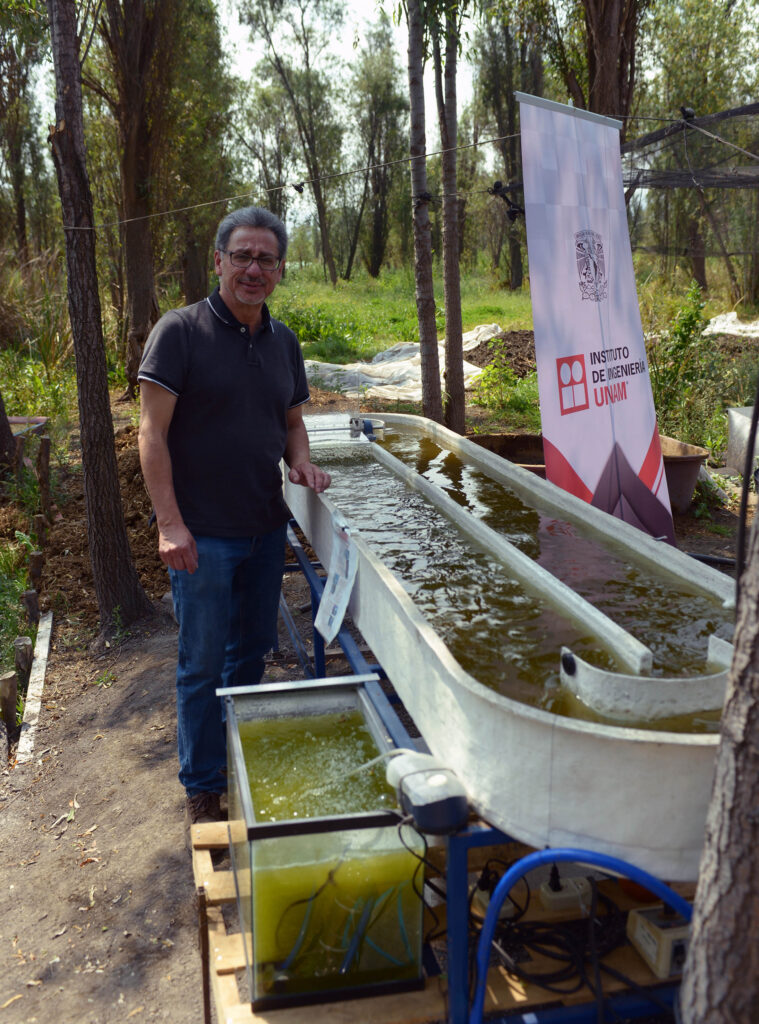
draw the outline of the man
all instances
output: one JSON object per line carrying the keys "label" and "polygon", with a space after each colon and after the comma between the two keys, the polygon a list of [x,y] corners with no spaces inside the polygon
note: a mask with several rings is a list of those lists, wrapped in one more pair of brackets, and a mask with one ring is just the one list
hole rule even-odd
{"label": "man", "polygon": [[294,333],[271,317],[265,301],[282,277],[288,237],[283,223],[267,210],[250,206],[227,215],[218,226],[214,262],[220,285],[207,300],[163,315],[147,341],[138,376],[141,390],[140,454],[144,477],[157,517],[160,557],[168,566],[179,632],[177,695],[179,777],[187,792],[187,823],[222,819],[220,797],[226,788],[226,742],[217,687],[258,683],[263,675],[264,657],[275,641],[288,514],[282,495],[280,459],[287,461],[290,481],[324,492],[331,477],[312,463],[301,409],[309,394],[301,350]]}

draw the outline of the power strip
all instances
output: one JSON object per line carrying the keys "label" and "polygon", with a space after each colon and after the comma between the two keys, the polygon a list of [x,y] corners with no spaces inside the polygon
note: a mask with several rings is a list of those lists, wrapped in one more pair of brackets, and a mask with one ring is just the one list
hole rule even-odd
{"label": "power strip", "polygon": [[664,980],[679,975],[682,971],[688,950],[690,927],[680,915],[665,908],[662,903],[652,906],[631,910],[628,915],[626,930],[631,943],[657,977]]}
{"label": "power strip", "polygon": [[[491,894],[484,890],[477,888],[472,898],[472,909],[484,918],[487,913],[490,904]],[[499,910],[498,916],[499,920],[504,920],[512,918],[516,912],[516,907],[507,896],[503,901]]]}
{"label": "power strip", "polygon": [[550,911],[589,910],[591,902],[591,891],[590,884],[587,878],[581,876],[560,879],[558,890],[552,889],[549,882],[542,883],[539,890],[540,899],[544,908]]}

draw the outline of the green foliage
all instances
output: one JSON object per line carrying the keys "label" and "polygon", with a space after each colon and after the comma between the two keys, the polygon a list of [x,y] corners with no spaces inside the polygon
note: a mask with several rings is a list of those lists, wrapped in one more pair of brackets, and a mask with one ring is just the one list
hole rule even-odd
{"label": "green foliage", "polygon": [[660,433],[708,448],[717,457],[727,445],[726,407],[746,404],[755,390],[756,368],[752,359],[740,359],[721,353],[704,332],[707,323],[703,314],[705,304],[698,284],[692,283],[684,302],[672,319],[670,325],[648,341],[647,347],[651,384]]}
{"label": "green foliage", "polygon": [[700,288],[694,282],[688,291],[685,302],[677,313],[670,327],[649,345],[649,359],[651,380],[654,402],[660,421],[660,427],[667,424],[684,404],[689,402],[693,391],[701,382],[705,350],[703,333],[706,323],[703,314],[704,305]]}
{"label": "green foliage", "polygon": [[537,372],[534,371],[520,380],[505,360],[505,342],[494,342],[495,354],[493,361],[483,369],[482,373],[475,383],[473,391],[473,400],[474,404],[484,407],[507,423],[511,429],[522,429],[530,431],[539,431],[541,426]]}
{"label": "green foliage", "polygon": [[24,544],[17,542],[0,542],[0,667],[5,671],[14,667],[14,652],[13,643],[16,637],[24,631],[24,622],[23,609],[20,603],[21,596],[26,588],[26,553]]}
{"label": "green foliage", "polygon": [[375,352],[370,339],[355,320],[349,316],[329,311],[317,305],[311,306],[299,301],[299,296],[292,295],[276,301],[276,315],[286,323],[298,336],[306,358],[325,362],[344,363],[371,357]]}
{"label": "green foliage", "polygon": [[0,352],[0,378],[3,382],[3,397],[8,415],[18,415],[23,416],[44,415],[52,418],[66,416],[76,404],[76,380],[73,364],[60,367],[50,376],[43,363],[22,351],[7,350]]}
{"label": "green foliage", "polygon": [[32,469],[25,465],[22,469],[20,477],[16,478],[12,486],[15,501],[22,506],[30,517],[38,512],[39,504],[39,485],[36,475]]}
{"label": "green foliage", "polygon": [[[4,402],[8,415],[45,415],[52,418],[65,417],[76,404],[76,388],[72,341],[69,321],[64,268],[56,252],[49,251],[40,255],[23,274],[9,262],[0,263],[0,339],[0,377]],[[13,330],[6,333],[3,329],[8,322],[13,323]]]}

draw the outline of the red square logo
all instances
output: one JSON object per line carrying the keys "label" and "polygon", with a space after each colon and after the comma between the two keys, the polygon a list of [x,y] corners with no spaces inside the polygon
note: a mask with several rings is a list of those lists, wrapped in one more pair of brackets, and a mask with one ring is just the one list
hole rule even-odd
{"label": "red square logo", "polygon": [[584,355],[580,354],[572,356],[560,358],[556,360],[561,415],[582,411],[589,408],[589,402]]}

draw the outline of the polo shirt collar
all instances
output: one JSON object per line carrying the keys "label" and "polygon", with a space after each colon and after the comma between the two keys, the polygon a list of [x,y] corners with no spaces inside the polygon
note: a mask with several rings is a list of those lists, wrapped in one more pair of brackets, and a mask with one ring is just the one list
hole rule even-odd
{"label": "polo shirt collar", "polygon": [[[215,316],[226,325],[237,330],[246,326],[239,321],[230,311],[221,297],[218,285],[214,291],[206,300]],[[265,302],[262,306],[262,318],[258,330],[273,330],[272,319],[268,307]]]}

